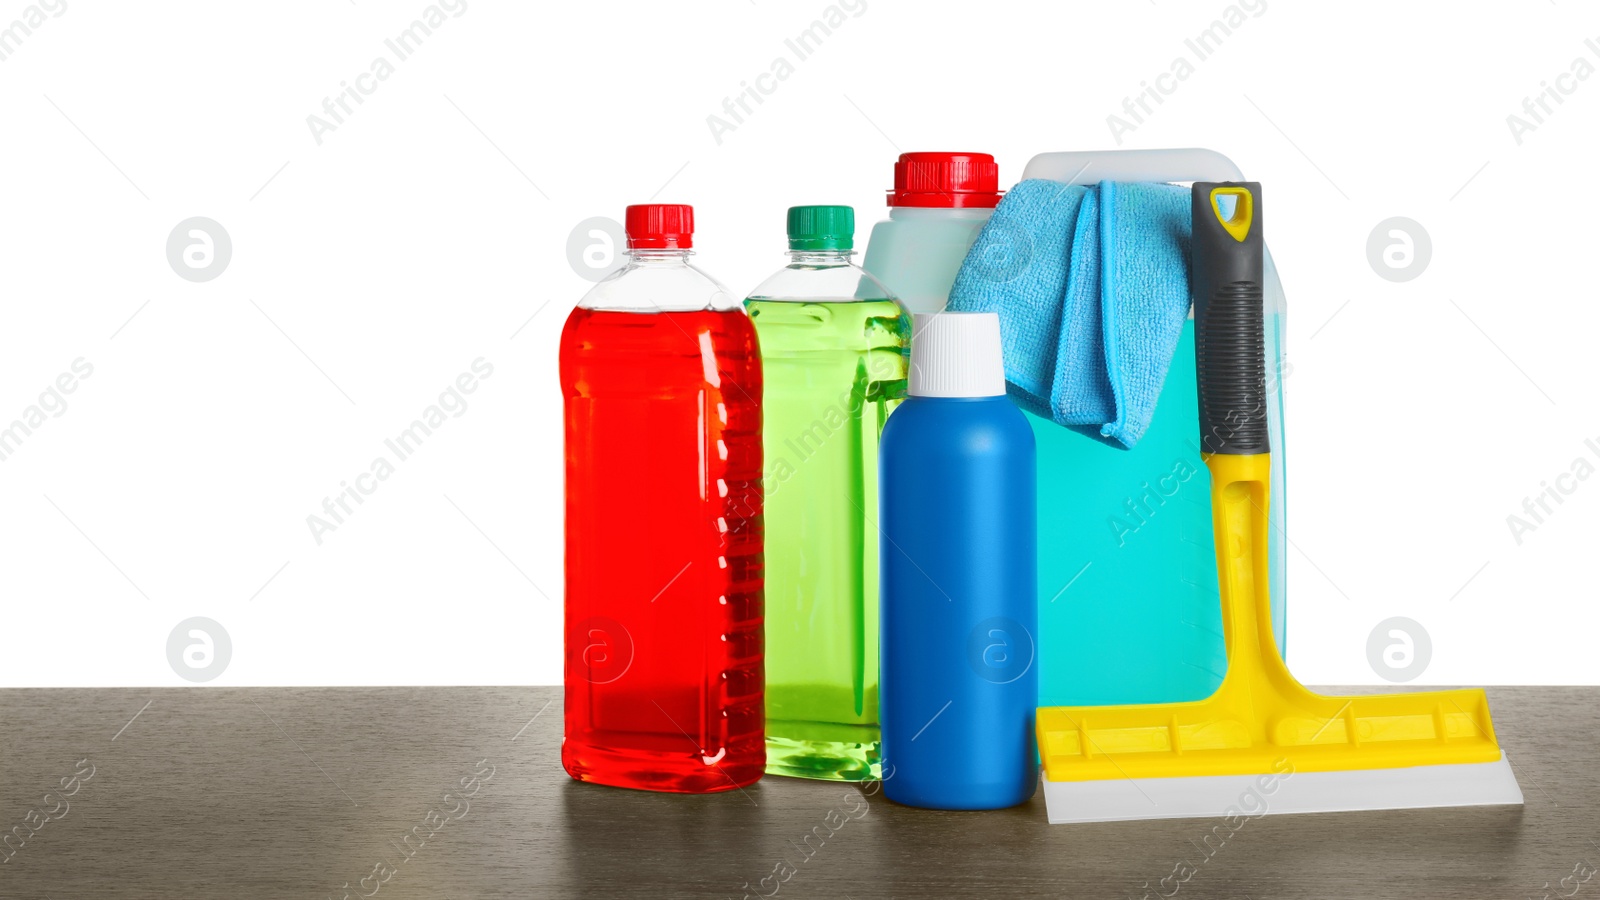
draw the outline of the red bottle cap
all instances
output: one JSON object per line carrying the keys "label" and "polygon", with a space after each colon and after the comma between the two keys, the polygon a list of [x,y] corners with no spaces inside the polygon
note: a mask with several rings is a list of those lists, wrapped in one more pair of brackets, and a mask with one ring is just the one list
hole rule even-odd
{"label": "red bottle cap", "polygon": [[687,249],[692,247],[693,221],[693,206],[681,204],[644,204],[627,206],[625,218],[625,228],[628,249]]}
{"label": "red bottle cap", "polygon": [[994,208],[1000,201],[998,167],[992,155],[982,153],[916,152],[901,154],[895,166],[895,189],[888,194],[888,206],[895,207],[972,208]]}

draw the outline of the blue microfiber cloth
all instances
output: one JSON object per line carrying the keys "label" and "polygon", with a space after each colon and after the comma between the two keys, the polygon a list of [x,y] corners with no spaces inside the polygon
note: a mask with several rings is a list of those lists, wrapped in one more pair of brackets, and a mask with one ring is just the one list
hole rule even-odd
{"label": "blue microfiber cloth", "polygon": [[1076,426],[1099,426],[1117,419],[1115,397],[1107,369],[1102,297],[1100,191],[1095,189],[1087,192],[1074,228],[1069,257],[1069,274],[1054,312],[1062,321],[1062,335],[1051,369],[1052,375],[1050,412],[1045,415],[1063,425]]}
{"label": "blue microfiber cloth", "polygon": [[[1131,449],[1148,427],[1190,307],[1189,265],[1191,234],[1191,195],[1188,190],[1167,184],[1102,182],[1100,186],[1101,288],[1106,367],[1118,416],[1101,433]],[[1073,380],[1058,365],[1057,384]]]}
{"label": "blue microfiber cloth", "polygon": [[1009,392],[1022,407],[1042,417],[1052,418],[1051,402],[1062,321],[1061,298],[1070,270],[1074,231],[1088,188],[1034,179],[1019,184],[1005,196],[966,257],[952,291],[949,308],[959,311],[999,313],[1005,369]]}
{"label": "blue microfiber cloth", "polygon": [[1189,191],[1173,185],[1102,182],[1093,188],[1029,179],[1007,193],[965,260],[950,295],[950,310],[999,312],[1008,391],[1021,406],[1038,415],[1125,447],[1132,448],[1148,427],[1189,308],[1188,261],[1191,223]]}

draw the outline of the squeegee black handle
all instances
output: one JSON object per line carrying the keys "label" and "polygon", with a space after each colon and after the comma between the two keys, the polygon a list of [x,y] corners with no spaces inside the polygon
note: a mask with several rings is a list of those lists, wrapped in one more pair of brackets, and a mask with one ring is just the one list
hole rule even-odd
{"label": "squeegee black handle", "polygon": [[1194,304],[1196,365],[1202,446],[1206,454],[1247,455],[1268,453],[1263,320],[1264,249],[1260,184],[1254,182],[1196,183],[1192,187],[1191,291]]}

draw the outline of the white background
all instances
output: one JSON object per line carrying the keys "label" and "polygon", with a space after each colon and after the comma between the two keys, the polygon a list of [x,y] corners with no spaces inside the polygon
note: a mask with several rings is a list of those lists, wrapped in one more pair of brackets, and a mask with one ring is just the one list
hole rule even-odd
{"label": "white background", "polygon": [[[216,684],[556,683],[560,680],[561,445],[555,345],[565,314],[589,286],[567,264],[566,240],[579,221],[652,199],[696,205],[700,265],[742,292],[783,263],[783,209],[792,203],[853,203],[865,238],[900,150],[992,151],[1009,185],[1037,151],[1117,148],[1105,119],[1170,65],[1228,4],[933,4],[868,0],[719,144],[706,119],[771,64],[828,4],[735,0],[704,4],[515,4],[470,0],[318,145],[305,120],[380,55],[425,2],[68,3],[0,61],[0,419],[10,422],[80,356],[94,372],[0,467],[1,685],[183,685],[166,658],[167,634],[188,616],[212,617],[232,635],[233,657]],[[1585,482],[1519,546],[1505,519],[1572,464],[1599,433],[1595,143],[1600,77],[1562,82],[1575,90],[1518,143],[1505,119],[1582,57],[1600,67],[1600,13],[1571,3],[1317,5],[1270,0],[1123,140],[1122,147],[1210,146],[1266,185],[1267,232],[1290,299],[1288,405],[1291,665],[1307,683],[1378,682],[1365,646],[1379,620],[1406,615],[1430,633],[1434,656],[1418,683],[1595,683],[1600,478]],[[494,365],[462,416],[449,421],[319,547],[305,521],[480,356]],[[207,284],[180,280],[164,255],[168,232],[191,215],[217,219],[233,238],[231,265]],[[1416,219],[1432,238],[1430,266],[1407,284],[1380,279],[1367,260],[1368,233],[1391,215]],[[28,7],[3,0],[0,28]]]}

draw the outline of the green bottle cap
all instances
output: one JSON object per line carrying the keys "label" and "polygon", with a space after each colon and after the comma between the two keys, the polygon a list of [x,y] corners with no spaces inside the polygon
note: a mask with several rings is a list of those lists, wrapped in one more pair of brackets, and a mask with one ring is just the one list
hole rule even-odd
{"label": "green bottle cap", "polygon": [[788,209],[787,229],[790,251],[801,251],[851,250],[853,246],[854,216],[852,207],[837,205],[818,205],[814,206],[796,206]]}

